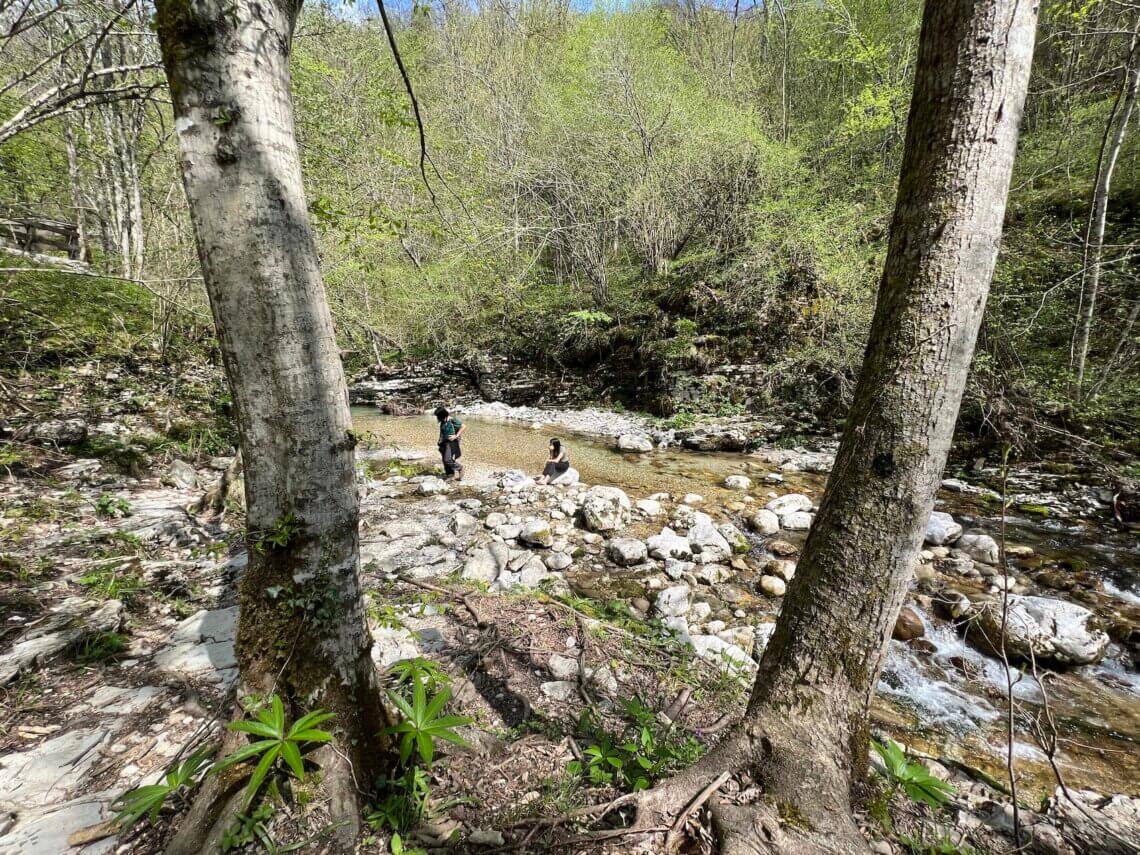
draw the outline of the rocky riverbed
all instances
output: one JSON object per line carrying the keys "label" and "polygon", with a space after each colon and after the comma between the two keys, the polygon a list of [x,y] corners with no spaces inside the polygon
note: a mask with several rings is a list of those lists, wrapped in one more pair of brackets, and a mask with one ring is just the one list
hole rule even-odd
{"label": "rocky riverbed", "polygon": [[[460,836],[497,842],[525,804],[542,804],[574,753],[555,722],[573,722],[587,700],[611,711],[635,695],[661,710],[686,686],[703,698],[688,705],[683,724],[712,741],[722,714],[738,714],[819,501],[833,448],[764,449],[752,454],[696,454],[667,447],[625,414],[508,414],[472,409],[466,445],[469,478],[457,486],[432,475],[434,426],[430,418],[387,418],[359,409],[356,426],[374,440],[361,454],[361,560],[378,669],[412,656],[432,657],[454,674],[457,709],[476,718],[472,751],[452,755],[439,783],[448,796],[477,798],[482,810],[451,810],[448,820]],[[126,788],[155,780],[170,762],[219,729],[234,676],[235,583],[244,568],[241,542],[227,520],[198,511],[204,493],[230,469],[226,458],[195,467],[179,462],[148,478],[125,478],[98,461],[60,459],[49,479],[8,479],[2,487],[6,582],[0,640],[5,730],[0,739],[0,853],[155,852],[163,826],[119,838],[108,824],[112,800]],[[1138,838],[1138,714],[1136,548],[1128,533],[1108,528],[1105,498],[1094,486],[1058,484],[1030,471],[1016,476],[1002,562],[998,508],[990,488],[951,478],[944,488],[881,681],[875,728],[929,757],[934,772],[956,783],[953,809],[922,819],[924,835],[1006,847],[1011,817],[991,782],[1003,780],[1004,673],[993,653],[993,603],[1007,590],[1013,597],[1006,646],[1021,658],[1015,750],[1024,794],[1047,799],[1023,814],[1040,852],[1132,851],[1114,840]],[[547,434],[588,431],[568,438],[576,483],[542,487],[528,477],[541,463]],[[1072,797],[1061,794],[1041,745],[1052,747]],[[621,449],[621,436],[650,436],[653,450]],[[902,851],[896,840],[881,839],[879,851]],[[1042,731],[1046,692],[1053,726]]]}

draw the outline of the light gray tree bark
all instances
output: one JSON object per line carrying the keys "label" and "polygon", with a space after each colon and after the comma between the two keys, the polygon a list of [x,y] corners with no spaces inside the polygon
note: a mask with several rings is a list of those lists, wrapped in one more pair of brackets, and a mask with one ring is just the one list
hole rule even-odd
{"label": "light gray tree bark", "polygon": [[1103,260],[1107,213],[1113,175],[1126,135],[1128,124],[1140,91],[1140,15],[1138,13],[1130,44],[1128,56],[1124,66],[1121,91],[1109,119],[1099,156],[1095,183],[1087,222],[1082,263],[1082,284],[1077,323],[1074,331],[1072,353],[1074,375],[1074,397],[1079,401],[1082,397],[1091,335],[1100,286],[1100,273]]}
{"label": "light gray tree bark", "polygon": [[[293,717],[318,707],[336,713],[334,747],[321,755],[322,783],[334,819],[348,821],[338,829],[339,850],[350,851],[359,829],[358,783],[366,787],[386,762],[382,732],[388,721],[371,655],[358,574],[358,507],[347,391],[304,197],[290,92],[289,55],[299,2],[281,0],[157,0],[157,28],[174,107],[181,171],[206,285],[236,410],[245,475],[249,562],[241,583],[237,650],[241,693],[281,695]],[[168,851],[194,853],[217,842],[232,798],[242,781],[212,775]]]}
{"label": "light gray tree bark", "polygon": [[744,720],[704,759],[646,797],[638,811],[638,825],[652,827],[728,769],[746,773],[762,785],[763,801],[747,807],[716,805],[714,817],[724,852],[864,852],[868,847],[851,819],[851,790],[866,768],[870,706],[892,628],[909,583],[946,460],[994,268],[1034,44],[1037,6],[1025,0],[930,0],[926,4],[895,213],[873,323],[856,393],[826,494],[804,548],[773,636],[763,654]]}

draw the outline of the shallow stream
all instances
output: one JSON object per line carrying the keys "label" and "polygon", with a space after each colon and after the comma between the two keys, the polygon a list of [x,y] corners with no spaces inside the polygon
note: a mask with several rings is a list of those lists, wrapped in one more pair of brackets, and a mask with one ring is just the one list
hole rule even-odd
{"label": "shallow stream", "polygon": [[[908,745],[979,769],[1004,781],[1006,677],[999,661],[969,646],[952,627],[912,604],[926,625],[927,651],[893,640],[876,702],[876,719]],[[1013,688],[1021,709],[1015,724],[1015,753],[1024,792],[1038,795],[1053,792],[1055,777],[1034,736],[1049,712],[1055,720],[1058,740],[1057,762],[1068,785],[1105,792],[1140,793],[1140,676],[1119,644],[1112,644],[1104,662],[1047,676],[1048,709],[1038,681],[1026,673]],[[657,492],[702,494],[711,506],[741,501],[741,493],[720,487],[727,474],[746,474],[755,481],[750,493],[761,505],[778,492],[802,491],[818,501],[826,477],[804,473],[784,473],[785,483],[773,485],[760,480],[774,468],[751,455],[695,453],[673,448],[642,454],[621,454],[609,440],[570,434],[563,428],[465,416],[464,458],[469,480],[479,482],[496,470],[515,468],[537,475],[546,456],[547,439],[559,435],[584,483],[619,486],[636,499]],[[1074,599],[1099,612],[1114,610],[1140,621],[1140,549],[1134,536],[1086,521],[1015,517],[1007,520],[1009,543],[1033,546],[1035,563],[1085,569],[1095,575],[1102,590],[1083,590]],[[373,441],[423,451],[433,460],[438,429],[432,416],[390,417],[370,408],[353,409],[356,431],[370,433]],[[942,490],[938,504],[966,526],[976,526],[998,536],[998,503],[987,504],[970,495]],[[1054,590],[1033,590],[1043,596],[1069,597]]]}

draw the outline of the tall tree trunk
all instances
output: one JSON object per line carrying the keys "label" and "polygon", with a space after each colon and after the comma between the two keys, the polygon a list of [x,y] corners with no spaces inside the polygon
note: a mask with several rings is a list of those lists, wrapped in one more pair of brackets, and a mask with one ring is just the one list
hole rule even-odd
{"label": "tall tree trunk", "polygon": [[[346,386],[304,197],[290,92],[289,53],[299,3],[292,0],[157,0],[157,28],[175,112],[181,170],[204,277],[236,410],[245,475],[249,562],[241,582],[237,651],[240,673],[239,694],[280,694],[293,715],[319,707],[336,713],[334,749],[321,753],[322,781],[334,819],[348,821],[337,832],[342,850],[350,850],[360,827],[357,782],[366,787],[388,760],[381,734],[388,721],[371,655],[358,574],[358,506],[354,476],[354,454]],[[217,840],[228,794],[219,775],[210,779],[172,845],[171,852],[194,853]]]}
{"label": "tall tree trunk", "polygon": [[1075,375],[1073,397],[1079,401],[1082,396],[1092,327],[1099,290],[1107,212],[1113,174],[1126,134],[1128,124],[1140,90],[1140,16],[1138,14],[1131,39],[1128,57],[1124,66],[1121,90],[1107,124],[1098,160],[1097,173],[1086,229],[1082,266],[1082,284],[1077,321],[1073,335],[1072,362]]}
{"label": "tall tree trunk", "polygon": [[862,852],[867,846],[851,819],[850,792],[866,765],[869,710],[892,628],[909,583],[946,460],[996,258],[1034,44],[1037,4],[1023,0],[930,0],[926,3],[895,214],[869,342],[850,414],[825,497],[804,548],[773,636],[762,657],[745,718],[712,753],[645,801],[651,812],[639,811],[638,824],[651,826],[655,808],[675,808],[677,791],[691,796],[725,769],[748,770],[764,788],[764,802],[803,820],[781,826],[768,807],[715,809],[724,852],[795,851]]}

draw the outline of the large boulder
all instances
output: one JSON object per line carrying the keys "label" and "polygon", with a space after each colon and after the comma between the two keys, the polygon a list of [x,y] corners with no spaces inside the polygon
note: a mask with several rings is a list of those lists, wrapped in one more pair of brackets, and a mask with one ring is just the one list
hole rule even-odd
{"label": "large boulder", "polygon": [[795,512],[786,514],[780,518],[780,523],[783,528],[790,531],[805,531],[810,528],[814,519],[814,515],[808,512],[802,511]]}
{"label": "large boulder", "polygon": [[[1109,635],[1093,625],[1094,615],[1090,610],[1073,603],[1046,597],[1010,595],[1008,599],[1008,611],[1005,623],[1005,646],[1008,653],[1021,659],[1043,661],[1064,665],[1094,664],[1102,659],[1109,643]],[[976,608],[976,620],[970,626],[971,637],[983,648],[995,653],[1000,645],[1002,622],[1002,605],[1000,600],[992,600]]]}
{"label": "large boulder", "polygon": [[658,613],[667,618],[684,616],[691,608],[691,587],[686,584],[682,584],[666,588],[659,592],[655,604]]}
{"label": "large boulder", "polygon": [[777,498],[771,501],[766,505],[766,509],[774,513],[780,518],[793,513],[810,511],[814,504],[807,495],[792,493]]}
{"label": "large boulder", "polygon": [[594,532],[602,532],[619,530],[627,524],[630,518],[631,505],[630,500],[626,493],[618,488],[606,486],[594,486],[586,492],[581,508],[582,517],[587,529]]}
{"label": "large boulder", "polygon": [[647,436],[634,434],[623,434],[619,436],[617,441],[619,450],[627,452],[640,453],[649,452],[653,450],[653,442]]}
{"label": "large boulder", "polygon": [[193,466],[184,461],[175,459],[172,463],[163,481],[178,489],[191,490],[198,486],[198,475]]}
{"label": "large boulder", "polygon": [[954,541],[960,536],[963,530],[962,526],[954,520],[949,513],[934,511],[929,519],[925,535],[925,544],[933,546],[940,546]]}
{"label": "large boulder", "polygon": [[985,564],[994,565],[998,564],[1000,550],[996,541],[990,536],[981,532],[967,532],[958,538],[955,547],[974,560]]}
{"label": "large boulder", "polygon": [[731,522],[726,522],[716,525],[716,529],[728,543],[733,552],[737,554],[748,553],[751,549],[751,544],[743,533]]}
{"label": "large boulder", "polygon": [[630,566],[642,563],[647,559],[647,548],[645,543],[635,538],[620,537],[612,540],[607,544],[607,554],[614,562],[622,566]]}

